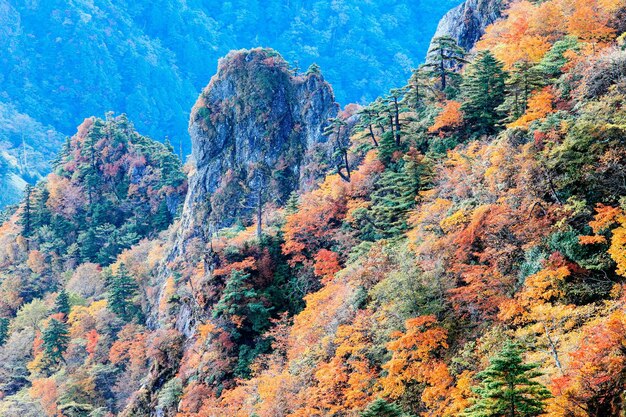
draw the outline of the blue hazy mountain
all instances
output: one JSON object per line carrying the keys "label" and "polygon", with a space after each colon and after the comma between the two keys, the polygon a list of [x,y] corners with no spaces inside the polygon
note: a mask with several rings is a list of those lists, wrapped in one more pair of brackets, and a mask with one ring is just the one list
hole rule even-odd
{"label": "blue hazy mountain", "polygon": [[[317,63],[334,89],[335,96],[340,103],[367,102],[407,79],[411,69],[421,62],[440,18],[461,0],[231,0],[155,0],[151,1],[107,0],[0,0],[0,101],[40,123],[66,135],[74,133],[75,126],[88,116],[102,115],[108,110],[127,113],[140,132],[158,139],[168,136],[176,148],[181,140],[186,151],[188,114],[201,89],[215,72],[217,59],[233,49],[263,46],[275,48],[290,62],[304,71],[311,63]],[[28,142],[37,139],[25,137],[27,145],[37,146]]]}

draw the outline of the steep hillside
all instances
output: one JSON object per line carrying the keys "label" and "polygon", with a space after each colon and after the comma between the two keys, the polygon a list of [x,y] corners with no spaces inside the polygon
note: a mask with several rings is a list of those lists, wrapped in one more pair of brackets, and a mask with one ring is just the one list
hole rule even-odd
{"label": "steep hillside", "polygon": [[[0,230],[0,416],[317,417],[482,417],[486,416],[619,417],[626,413],[623,395],[626,388],[626,180],[626,102],[625,0],[513,1],[468,54],[450,37],[434,39],[434,63],[415,69],[407,84],[366,105],[336,109],[330,88],[314,66],[306,75],[291,74],[282,58],[266,48],[231,53],[193,108],[190,126],[196,164],[190,166],[190,188],[181,220],[172,220],[186,189],[179,162],[168,147],[139,136],[125,118],[88,119],[66,145],[53,173],[22,202],[19,210]],[[254,174],[260,164],[288,181],[260,187]],[[317,184],[302,180],[304,171],[322,174]],[[222,193],[222,183],[237,187],[233,192]],[[255,200],[259,190],[273,192]],[[260,208],[262,223],[254,222]]]}

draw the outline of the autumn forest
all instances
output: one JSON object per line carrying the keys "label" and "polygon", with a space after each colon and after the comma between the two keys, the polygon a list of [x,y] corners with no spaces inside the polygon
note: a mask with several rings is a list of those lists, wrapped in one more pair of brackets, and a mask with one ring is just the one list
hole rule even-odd
{"label": "autumn forest", "polygon": [[[626,0],[468,0],[443,18],[424,60],[404,82],[374,100],[339,104],[320,64],[300,68],[269,47],[233,50],[223,58],[192,108],[188,127],[191,153],[187,158],[167,139],[156,141],[144,135],[125,114],[109,113],[88,118],[60,145],[46,178],[26,186],[18,204],[4,208],[0,230],[0,417],[626,417]],[[480,32],[468,47],[468,31]]]}

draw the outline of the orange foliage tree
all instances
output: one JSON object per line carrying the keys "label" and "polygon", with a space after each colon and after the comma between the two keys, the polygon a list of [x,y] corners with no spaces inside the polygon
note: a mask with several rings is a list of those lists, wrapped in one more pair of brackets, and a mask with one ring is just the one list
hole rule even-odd
{"label": "orange foliage tree", "polygon": [[463,121],[463,113],[461,110],[461,103],[453,100],[448,100],[443,106],[442,110],[436,117],[433,125],[428,129],[429,133],[442,133],[446,130],[451,130],[460,126]]}

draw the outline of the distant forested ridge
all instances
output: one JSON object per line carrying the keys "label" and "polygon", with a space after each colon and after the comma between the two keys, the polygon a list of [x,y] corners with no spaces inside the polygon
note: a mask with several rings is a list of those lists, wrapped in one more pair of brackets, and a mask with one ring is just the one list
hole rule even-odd
{"label": "distant forested ridge", "polygon": [[189,111],[202,87],[214,72],[217,59],[233,49],[268,46],[278,50],[292,63],[298,62],[304,70],[314,62],[322,67],[327,78],[333,85],[338,102],[368,102],[393,86],[402,84],[412,69],[423,60],[430,39],[441,16],[460,0],[404,0],[363,2],[355,0],[322,1],[196,0],[117,1],[103,0],[80,0],[69,2],[61,0],[32,1],[0,0],[0,102],[11,103],[19,111],[67,135],[75,134],[74,127],[86,117],[111,110],[117,113],[127,113],[141,132],[158,140],[168,136],[178,151],[179,141],[188,152],[187,125]]}

